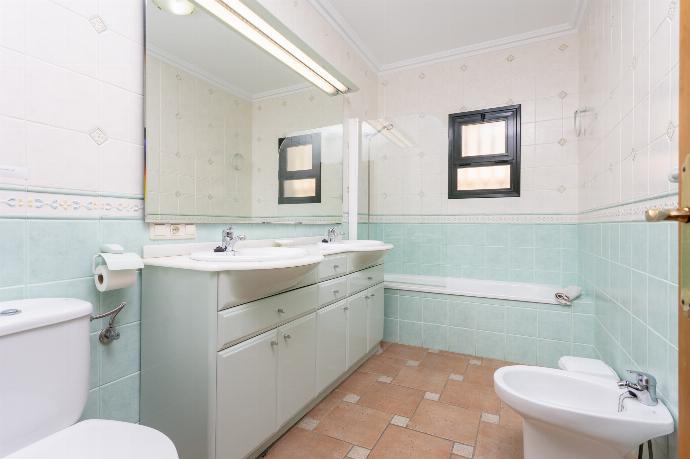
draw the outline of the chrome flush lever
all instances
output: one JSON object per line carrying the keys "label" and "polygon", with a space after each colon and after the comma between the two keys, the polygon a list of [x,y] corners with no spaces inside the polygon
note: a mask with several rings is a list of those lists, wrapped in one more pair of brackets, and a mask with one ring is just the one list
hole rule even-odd
{"label": "chrome flush lever", "polygon": [[126,302],[122,302],[115,308],[107,312],[97,315],[90,316],[90,321],[98,320],[109,316],[110,318],[106,327],[99,332],[99,341],[103,344],[110,344],[111,342],[120,338],[120,334],[117,330],[114,324],[115,318],[119,313],[127,304]]}

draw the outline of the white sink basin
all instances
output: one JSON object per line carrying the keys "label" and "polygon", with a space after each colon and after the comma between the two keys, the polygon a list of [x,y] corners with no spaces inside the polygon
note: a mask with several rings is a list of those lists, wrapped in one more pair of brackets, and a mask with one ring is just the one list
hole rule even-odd
{"label": "white sink basin", "polygon": [[230,252],[214,252],[208,251],[191,253],[190,258],[197,261],[231,263],[256,262],[270,262],[294,259],[297,259],[308,255],[306,251],[298,248],[270,247],[263,247],[261,248],[245,248],[237,250],[234,254]]}
{"label": "white sink basin", "polygon": [[661,401],[656,406],[647,406],[634,399],[625,400],[622,411],[618,411],[619,395],[626,391],[617,387],[616,381],[583,374],[548,368],[518,365],[500,368],[494,374],[494,389],[502,401],[524,416],[524,459],[548,459],[557,457],[561,459],[621,459],[631,450],[649,439],[674,432],[673,417]]}

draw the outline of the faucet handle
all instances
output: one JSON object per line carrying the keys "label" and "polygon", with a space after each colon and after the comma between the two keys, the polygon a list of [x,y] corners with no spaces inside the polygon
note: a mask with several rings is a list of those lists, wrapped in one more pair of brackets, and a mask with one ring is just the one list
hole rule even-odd
{"label": "faucet handle", "polygon": [[626,370],[629,374],[635,377],[635,381],[640,387],[644,388],[655,387],[656,385],[656,378],[652,374],[648,373],[638,370]]}

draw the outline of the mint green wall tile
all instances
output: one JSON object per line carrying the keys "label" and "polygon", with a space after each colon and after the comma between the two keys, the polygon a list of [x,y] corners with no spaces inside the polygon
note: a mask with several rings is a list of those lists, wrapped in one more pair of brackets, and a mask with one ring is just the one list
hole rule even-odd
{"label": "mint green wall tile", "polygon": [[446,325],[448,324],[448,301],[444,299],[437,299],[429,298],[424,300],[423,305],[423,323]]}
{"label": "mint green wall tile", "polygon": [[100,417],[106,419],[137,423],[139,419],[138,409],[139,405],[139,372],[127,377],[102,386],[100,389]]}
{"label": "mint green wall tile", "polygon": [[448,346],[448,327],[443,325],[430,324],[424,323],[422,332],[423,336],[422,343],[423,347],[432,349],[447,350]]}
{"label": "mint green wall tile", "polygon": [[0,219],[0,287],[6,287],[25,283],[25,260],[26,238],[26,222],[23,220]]}
{"label": "mint green wall tile", "polygon": [[411,322],[403,320],[399,320],[399,338],[398,342],[409,345],[418,346],[422,346],[422,324],[418,322]]}
{"label": "mint green wall tile", "polygon": [[561,237],[561,248],[574,249],[578,247],[578,225],[560,225]]}
{"label": "mint green wall tile", "polygon": [[643,322],[636,318],[632,318],[632,324],[631,322],[632,330],[631,357],[641,368],[645,368],[647,365],[647,327]]}
{"label": "mint green wall tile", "polygon": [[476,350],[476,356],[498,359],[505,359],[505,354],[506,338],[505,334],[478,330],[475,334]]}
{"label": "mint green wall tile", "polygon": [[561,247],[561,233],[559,225],[537,225],[534,230],[535,247],[541,249],[552,249]]}
{"label": "mint green wall tile", "polygon": [[[149,240],[147,224],[141,220],[103,220],[101,223],[102,236],[101,237],[101,243],[114,243],[122,245],[125,251],[139,253],[141,256],[142,246],[154,242]],[[205,239],[208,241],[220,240],[220,230],[216,230],[214,239]],[[198,231],[206,225],[197,225]],[[204,239],[197,238],[201,241]]]}
{"label": "mint green wall tile", "polygon": [[[27,298],[77,298],[88,302],[92,304],[94,312],[99,312],[99,296],[92,277],[39,284],[31,284],[27,286]],[[101,324],[103,320],[98,321],[91,321],[90,328],[92,332],[101,328]]]}
{"label": "mint green wall tile", "polygon": [[543,310],[539,312],[539,337],[547,339],[565,341],[570,341],[572,338],[572,318],[570,314],[566,313],[547,311]]}
{"label": "mint green wall tile", "polygon": [[631,313],[642,320],[646,322],[647,314],[648,282],[647,276],[637,271],[633,270],[631,272]]}
{"label": "mint green wall tile", "polygon": [[449,312],[449,325],[453,326],[473,329],[476,328],[477,320],[477,312],[478,306],[474,304],[454,300],[450,300],[448,304]]}
{"label": "mint green wall tile", "polygon": [[561,285],[562,273],[559,271],[549,271],[535,270],[533,280],[537,283],[542,284]]}
{"label": "mint green wall tile", "polygon": [[536,365],[537,361],[537,355],[538,339],[524,336],[506,335],[506,345],[505,358],[507,361],[529,365]]}
{"label": "mint green wall tile", "polygon": [[96,419],[100,418],[99,395],[99,389],[93,389],[89,391],[89,392],[86,404],[81,416],[80,420],[92,419]]}
{"label": "mint green wall tile", "polygon": [[570,355],[571,351],[571,344],[565,342],[540,339],[538,344],[537,363],[538,365],[556,368],[558,367],[557,363],[560,358],[565,355]]}
{"label": "mint green wall tile", "polygon": [[678,349],[672,346],[668,346],[667,351],[667,356],[668,360],[667,367],[667,373],[664,378],[667,383],[666,386],[666,395],[670,405],[674,408],[678,406]]}
{"label": "mint green wall tile", "polygon": [[90,348],[90,367],[89,384],[90,390],[98,386],[100,382],[100,350],[99,348],[100,344],[98,336],[99,334],[98,332],[90,334],[89,338]]}
{"label": "mint green wall tile", "polygon": [[670,252],[669,254],[670,242],[669,225],[665,223],[655,225],[649,225],[648,230],[648,273],[654,276],[665,280],[669,280]]}
{"label": "mint green wall tile", "polygon": [[582,344],[573,343],[572,348],[572,354],[573,356],[589,358],[600,359],[600,357],[597,352],[595,346]]}
{"label": "mint green wall tile", "polygon": [[120,337],[117,341],[106,346],[100,346],[100,384],[106,384],[131,374],[139,371],[140,365],[140,355],[139,351],[140,333],[140,328],[138,323],[119,326]]}
{"label": "mint green wall tile", "polygon": [[632,248],[631,253],[631,267],[639,270],[645,272],[647,271],[648,263],[648,231],[649,225],[645,223],[636,223],[631,225],[630,231],[631,245]]}
{"label": "mint green wall tile", "polygon": [[648,277],[647,317],[647,322],[650,327],[662,336],[668,336],[669,306],[669,302],[668,295],[669,291],[667,283],[653,277]]}
{"label": "mint green wall tile", "polygon": [[23,286],[18,286],[16,287],[0,288],[0,301],[8,301],[20,299],[24,298],[24,294],[25,290]]}
{"label": "mint green wall tile", "polygon": [[511,334],[524,336],[535,337],[538,335],[538,311],[533,309],[513,308],[508,308],[507,310],[506,331]]}
{"label": "mint green wall tile", "polygon": [[581,344],[592,345],[594,344],[594,315],[587,315],[573,314],[572,318],[573,320],[573,342]]}
{"label": "mint green wall tile", "polygon": [[664,394],[668,394],[668,382],[665,377],[667,375],[668,367],[668,345],[663,339],[653,331],[649,330],[647,336],[647,344],[648,348],[647,353],[647,365],[646,370],[657,377],[657,389]]}
{"label": "mint green wall tile", "polygon": [[543,248],[535,251],[535,259],[534,268],[538,270],[547,271],[553,271],[560,272],[561,268],[561,249],[555,248]]}
{"label": "mint green wall tile", "polygon": [[78,220],[30,220],[28,232],[28,282],[37,283],[91,276],[91,261],[93,254],[97,252],[100,246],[99,233],[99,225],[98,221]]}
{"label": "mint green wall tile", "polygon": [[384,336],[383,340],[389,342],[399,342],[398,327],[398,320],[394,319],[386,318],[384,320]]}
{"label": "mint green wall tile", "polygon": [[401,294],[398,299],[399,315],[400,319],[409,321],[422,322],[422,305],[423,299],[405,294]]}
{"label": "mint green wall tile", "polygon": [[504,247],[508,245],[510,240],[510,236],[505,229],[503,225],[490,224],[484,225],[485,229],[485,242],[487,246],[499,246]]}
{"label": "mint green wall tile", "polygon": [[514,270],[518,269],[521,270],[530,270],[534,269],[534,263],[535,253],[534,249],[530,248],[515,247],[511,247],[509,251],[510,261],[510,268]]}
{"label": "mint green wall tile", "polygon": [[510,281],[530,283],[535,281],[534,271],[526,268],[527,269],[511,269],[510,274]]}
{"label": "mint green wall tile", "polygon": [[475,331],[471,329],[462,328],[448,327],[447,334],[448,332],[448,350],[454,352],[470,355],[475,355],[476,350],[475,341]]}
{"label": "mint green wall tile", "polygon": [[534,237],[535,230],[533,225],[511,225],[509,230],[510,238],[510,247],[535,247],[535,235]]}
{"label": "mint green wall tile", "polygon": [[391,318],[398,318],[398,297],[396,294],[392,294],[384,293],[384,317]]}
{"label": "mint green wall tile", "polygon": [[502,306],[482,305],[476,309],[477,324],[476,326],[478,330],[498,332],[505,332],[505,320],[506,308]]}
{"label": "mint green wall tile", "polygon": [[619,254],[619,261],[621,265],[627,266],[631,266],[632,236],[631,238],[632,231],[631,233],[632,226],[628,223],[624,223],[620,225],[619,237],[620,235]]}

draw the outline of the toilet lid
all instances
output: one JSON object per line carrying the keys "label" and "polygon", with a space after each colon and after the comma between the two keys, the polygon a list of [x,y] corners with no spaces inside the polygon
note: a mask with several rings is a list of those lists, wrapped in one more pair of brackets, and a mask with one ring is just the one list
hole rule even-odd
{"label": "toilet lid", "polygon": [[4,459],[95,459],[179,459],[175,448],[171,440],[162,433],[154,429],[136,424],[116,421],[100,420],[85,420],[53,434],[10,455]]}

